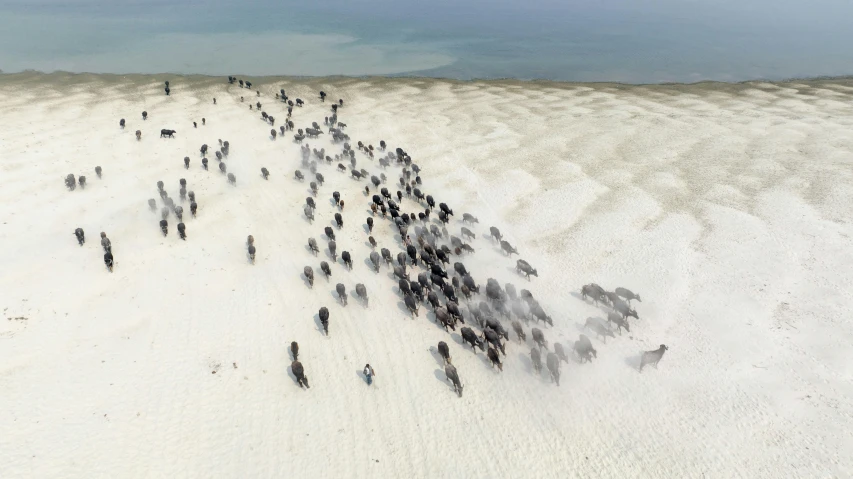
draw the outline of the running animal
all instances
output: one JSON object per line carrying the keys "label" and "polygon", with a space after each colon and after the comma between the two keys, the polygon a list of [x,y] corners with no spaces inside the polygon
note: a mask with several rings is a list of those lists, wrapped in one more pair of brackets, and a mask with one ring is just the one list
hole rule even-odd
{"label": "running animal", "polygon": [[648,364],[654,365],[656,369],[659,362],[668,348],[665,344],[661,344],[657,350],[650,351],[646,351],[642,353],[639,371],[642,372],[644,366]]}

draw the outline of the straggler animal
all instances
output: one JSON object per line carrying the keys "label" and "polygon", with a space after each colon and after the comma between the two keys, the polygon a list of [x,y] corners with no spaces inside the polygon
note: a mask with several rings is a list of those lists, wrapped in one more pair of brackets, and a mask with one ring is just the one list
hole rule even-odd
{"label": "straggler animal", "polygon": [[659,362],[668,348],[665,344],[661,344],[658,349],[651,351],[646,351],[642,353],[639,371],[642,372],[643,368],[646,364],[652,364],[656,369]]}

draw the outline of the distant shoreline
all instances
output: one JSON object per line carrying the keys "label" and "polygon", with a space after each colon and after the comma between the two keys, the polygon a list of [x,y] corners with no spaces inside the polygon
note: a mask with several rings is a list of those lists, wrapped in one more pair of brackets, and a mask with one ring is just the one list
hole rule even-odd
{"label": "distant shoreline", "polygon": [[[256,83],[275,81],[281,82],[292,81],[312,82],[323,81],[331,82],[340,81],[430,81],[446,83],[470,84],[477,83],[534,85],[541,86],[575,85],[623,87],[659,87],[714,85],[724,85],[731,86],[761,83],[779,85],[799,83],[853,82],[853,75],[802,77],[782,79],[763,79],[759,78],[739,81],[703,80],[688,83],[676,82],[642,83],[631,83],[607,81],[595,81],[579,82],[543,79],[497,78],[484,78],[462,79],[447,77],[420,76],[411,74],[373,75],[339,75],[321,76],[299,75],[265,75],[259,76],[243,75],[231,73],[230,75]],[[61,71],[45,72],[34,70],[7,73],[0,70],[0,84],[7,80],[15,80],[39,78],[58,79],[87,79],[115,80],[119,79],[132,80],[154,80],[182,78],[200,81],[219,79],[227,80],[227,75],[192,74],[163,72],[153,73],[106,73]]]}

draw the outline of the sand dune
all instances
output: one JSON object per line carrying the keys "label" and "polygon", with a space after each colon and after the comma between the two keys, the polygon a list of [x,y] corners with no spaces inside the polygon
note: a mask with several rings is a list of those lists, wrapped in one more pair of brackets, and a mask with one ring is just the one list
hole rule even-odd
{"label": "sand dune", "polygon": [[[853,189],[853,84],[849,81],[641,86],[402,79],[255,78],[261,97],[218,78],[19,74],[0,76],[0,245],[3,320],[0,324],[0,457],[4,477],[846,477],[853,475],[850,365]],[[403,147],[423,169],[424,190],[456,210],[448,230],[458,236],[462,211],[476,215],[474,253],[461,259],[481,284],[489,277],[530,290],[555,320],[545,339],[571,346],[587,318],[607,313],[578,297],[581,285],[594,281],[610,289],[623,285],[643,295],[630,333],[595,344],[599,358],[591,364],[565,364],[560,388],[532,372],[528,344],[508,343],[503,374],[436,325],[428,308],[409,318],[388,267],[375,274],[368,263],[366,185],[325,165],[314,224],[301,215],[309,184],[292,179],[301,157],[291,134],[272,142],[267,126],[240,96],[283,121],[286,109],[272,97],[281,88],[308,103],[293,113],[297,129],[330,114],[315,96],[319,89],[347,102],[339,115],[353,141]],[[157,197],[157,180],[177,199],[179,178],[186,178],[199,203],[199,217],[186,220],[188,240],[161,234],[146,200]],[[340,191],[347,204],[336,243],[355,258],[352,272],[335,263],[330,282],[319,273],[319,261],[329,259],[322,228],[333,223],[332,191]],[[198,147],[231,141],[228,169],[238,180],[232,187],[219,172],[202,170]],[[528,283],[487,235],[494,225],[540,273]],[[466,388],[462,399],[453,395],[434,348],[446,340]],[[302,391],[293,380],[287,346],[296,339],[312,388]],[[335,283],[367,285],[369,309],[352,296],[346,308],[336,302]],[[658,367],[637,372],[639,353],[665,343],[670,348]],[[112,274],[104,270],[98,232],[108,232],[118,264]],[[394,228],[379,220],[373,234],[381,246],[400,251]],[[89,187],[68,192],[61,183],[67,173],[87,175]],[[322,305],[331,311],[330,337],[322,336],[316,314]],[[258,251],[254,266],[245,258],[245,237],[254,234]],[[367,361],[377,370],[376,383],[367,388],[359,372]],[[379,165],[360,153],[357,166],[378,175]],[[311,290],[300,273],[307,264],[318,272]],[[322,250],[316,258],[306,248],[308,236],[318,239]],[[88,242],[80,248],[71,233],[84,227]],[[176,139],[158,139],[161,127],[177,129]],[[327,137],[309,144],[337,153]],[[172,96],[162,95],[163,79],[171,80]],[[384,171],[395,186],[400,169]],[[403,211],[417,211],[408,198]]]}

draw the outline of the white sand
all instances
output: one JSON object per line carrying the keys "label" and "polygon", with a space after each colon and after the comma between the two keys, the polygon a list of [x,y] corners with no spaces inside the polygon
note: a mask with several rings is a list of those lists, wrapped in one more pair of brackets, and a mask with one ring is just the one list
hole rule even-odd
{"label": "white sand", "polygon": [[[503,82],[463,83],[426,80],[258,79],[265,110],[282,122],[285,108],[271,98],[280,87],[309,104],[294,111],[297,128],[323,121],[329,109],[314,98],[320,88],[347,102],[340,115],[353,141],[404,147],[423,168],[424,190],[455,209],[451,232],[458,235],[462,211],[478,215],[476,254],[461,259],[481,284],[489,277],[530,289],[556,321],[545,338],[570,345],[587,317],[605,314],[576,296],[582,283],[627,287],[643,295],[631,332],[604,344],[594,339],[599,358],[591,364],[564,366],[561,387],[532,374],[528,345],[509,342],[502,375],[434,324],[426,307],[415,321],[408,318],[387,267],[377,276],[367,265],[365,185],[326,166],[314,225],[301,216],[308,185],[292,179],[300,157],[291,137],[270,142],[268,126],[238,98],[258,99],[219,78],[172,78],[172,97],[162,95],[162,78],[56,75],[0,76],[0,261],[3,271],[0,287],[0,476],[5,478],[186,477],[663,477],[853,477],[853,408],[851,298],[853,282],[853,105],[853,82],[837,80],[805,83],[634,87]],[[186,220],[188,241],[178,239],[173,216],[165,239],[147,205],[161,179],[175,199],[181,177],[198,196],[199,217]],[[336,263],[329,284],[319,273],[334,189],[348,202],[337,246],[354,254],[353,272]],[[226,165],[238,178],[233,188],[218,171],[202,171],[197,148],[222,138],[233,145]],[[494,224],[540,273],[529,284],[487,239]],[[459,400],[449,388],[433,347],[445,339],[467,389]],[[366,283],[372,302],[367,310],[352,296],[346,309],[335,302],[334,283]],[[288,344],[296,339],[312,388],[300,391],[289,371]],[[658,367],[637,372],[638,353],[664,343],[671,347]],[[104,270],[98,232],[108,232],[117,259],[115,273]],[[380,245],[399,252],[391,226],[379,220],[374,233]],[[86,174],[90,186],[69,193],[61,181],[67,173]],[[317,309],[331,309],[330,338],[318,332]],[[244,242],[249,233],[257,239],[257,264],[247,263]],[[377,370],[376,384],[367,388],[359,372],[367,361]],[[318,270],[315,288],[309,290],[300,272],[306,264]],[[311,235],[323,246],[320,259],[309,254],[305,245]],[[378,175],[378,164],[359,154],[358,165]],[[88,241],[81,249],[71,233],[84,227]],[[160,128],[176,128],[176,140],[158,139]],[[308,143],[337,153],[326,138]],[[261,166],[271,169],[269,182],[259,176]],[[399,168],[385,172],[396,185]]]}

